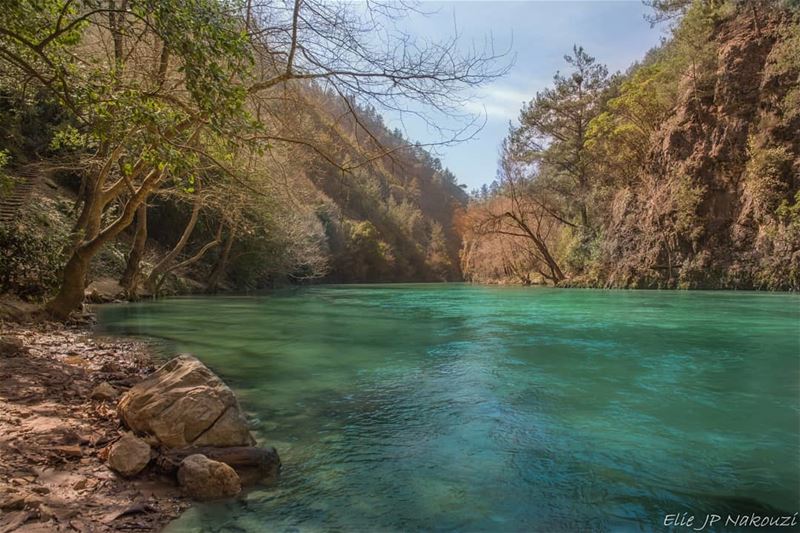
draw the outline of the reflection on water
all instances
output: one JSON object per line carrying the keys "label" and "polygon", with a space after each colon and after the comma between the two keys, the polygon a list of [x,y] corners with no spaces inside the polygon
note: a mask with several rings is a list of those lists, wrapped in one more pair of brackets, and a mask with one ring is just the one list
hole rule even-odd
{"label": "reflection on water", "polygon": [[351,531],[446,530],[469,531],[648,531],[661,528],[666,514],[689,512],[701,523],[709,513],[794,514],[800,507],[800,297],[786,294],[615,291],[494,288],[462,285],[321,286],[255,298],[190,298],[104,308],[100,323],[111,332],[159,337],[168,352],[193,352],[235,387],[253,422],[259,442],[276,446],[285,466],[278,484],[253,490],[237,501],[194,507],[167,531]]}

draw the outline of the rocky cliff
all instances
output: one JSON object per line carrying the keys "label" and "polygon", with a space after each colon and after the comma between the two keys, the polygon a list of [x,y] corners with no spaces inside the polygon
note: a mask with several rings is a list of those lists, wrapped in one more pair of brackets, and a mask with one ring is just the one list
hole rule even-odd
{"label": "rocky cliff", "polygon": [[662,123],[653,137],[647,163],[648,174],[635,202],[629,203],[625,223],[632,242],[611,252],[610,284],[649,287],[800,289],[800,102],[797,79],[800,74],[800,36],[796,15],[790,11],[759,4],[758,8],[740,9],[716,21],[710,39],[708,60],[704,65],[698,49],[698,60],[682,76],[678,97],[668,119]]}

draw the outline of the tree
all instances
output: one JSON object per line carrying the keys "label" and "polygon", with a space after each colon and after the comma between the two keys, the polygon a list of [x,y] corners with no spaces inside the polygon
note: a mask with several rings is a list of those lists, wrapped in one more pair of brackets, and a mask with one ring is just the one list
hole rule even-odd
{"label": "tree", "polygon": [[499,182],[488,200],[481,200],[482,211],[477,214],[473,232],[478,236],[502,236],[504,240],[502,259],[505,271],[529,284],[528,271],[533,270],[544,279],[557,284],[567,278],[563,265],[565,261],[563,248],[563,242],[577,234],[578,246],[571,247],[581,256],[587,255],[589,244],[595,235],[595,225],[590,207],[599,165],[591,145],[590,124],[601,112],[610,83],[607,69],[595,61],[583,48],[575,45],[572,54],[564,57],[571,70],[565,74],[556,73],[553,86],[540,91],[521,111],[518,126],[512,127],[502,147]]}
{"label": "tree", "polygon": [[[407,12],[406,6],[371,4],[366,11],[345,3],[299,0],[286,4],[277,1],[167,0],[54,0],[39,4],[15,1],[6,6],[0,28],[0,62],[20,86],[35,83],[70,114],[70,125],[57,134],[53,147],[73,149],[85,171],[80,214],[74,233],[74,247],[63,270],[61,287],[47,308],[54,317],[64,318],[81,304],[89,263],[102,247],[126,229],[149,198],[163,188],[186,188],[192,179],[213,167],[256,195],[263,193],[250,182],[235,156],[243,145],[258,153],[278,143],[305,145],[336,165],[340,163],[315,141],[265,127],[270,108],[288,94],[302,104],[304,89],[315,85],[341,99],[356,125],[374,139],[351,103],[355,94],[383,109],[408,109],[408,100],[415,100],[443,113],[459,109],[461,91],[501,75],[505,69],[493,67],[500,55],[490,51],[460,54],[455,39],[423,46],[405,37],[381,41],[383,23]],[[387,153],[379,147],[365,161]],[[343,169],[359,164],[346,162]]]}
{"label": "tree", "polygon": [[664,59],[665,52],[662,48],[650,52],[644,62],[633,67],[626,76],[609,87],[602,112],[590,121],[587,136],[587,147],[590,151],[593,173],[596,181],[608,187],[628,186],[637,183],[642,176],[648,154],[651,149],[651,138],[668,114],[677,95],[677,84],[672,81],[680,76],[672,63]]}
{"label": "tree", "polygon": [[191,1],[111,1],[107,3],[56,1],[46,3],[40,9],[27,2],[13,3],[0,29],[0,59],[14,68],[22,79],[39,81],[71,113],[72,125],[55,137],[56,144],[77,149],[87,170],[84,178],[82,208],[74,232],[74,247],[64,267],[60,289],[47,308],[55,317],[64,318],[81,303],[90,260],[103,246],[126,229],[148,197],[166,181],[185,181],[202,161],[200,155],[207,141],[247,126],[243,91],[230,81],[249,69],[252,60],[241,28],[221,4],[212,0]]}
{"label": "tree", "polygon": [[444,231],[440,223],[434,221],[431,225],[430,230],[430,236],[426,253],[426,261],[434,276],[437,281],[446,281],[449,277],[449,275],[453,268],[453,265],[448,255],[447,244]]}
{"label": "tree", "polygon": [[592,159],[587,145],[589,124],[600,111],[598,104],[602,93],[608,84],[608,73],[606,67],[599,64],[580,47],[576,45],[573,49],[573,54],[564,57],[571,70],[567,75],[555,74],[553,87],[544,89],[529,103],[525,105],[520,114],[520,125],[511,129],[507,148],[509,163],[526,168],[529,175],[536,175],[536,189],[551,196],[555,200],[546,207],[552,214],[565,222],[578,225],[585,234],[591,234],[592,229],[589,208],[589,196],[591,191]]}
{"label": "tree", "polygon": [[[513,160],[509,152],[505,150],[501,162],[499,193],[488,201],[484,202],[477,216],[473,231],[478,235],[512,237],[512,246],[518,253],[503,257],[516,276],[527,279],[526,270],[533,270],[545,279],[557,284],[566,277],[553,250],[563,223],[558,217],[553,215],[540,199],[532,192],[536,178],[529,178],[524,175],[521,168]],[[519,261],[508,262],[507,257],[520,256],[519,249],[527,268],[523,268]]]}
{"label": "tree", "polygon": [[695,0],[644,0],[644,4],[652,9],[653,13],[645,18],[653,25],[677,18],[684,14],[686,10],[690,7]]}

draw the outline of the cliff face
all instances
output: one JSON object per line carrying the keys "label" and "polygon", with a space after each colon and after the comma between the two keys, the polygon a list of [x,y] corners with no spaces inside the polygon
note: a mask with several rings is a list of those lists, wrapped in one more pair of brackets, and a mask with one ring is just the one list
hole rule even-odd
{"label": "cliff face", "polygon": [[711,38],[711,53],[707,65],[699,64],[684,75],[673,112],[654,135],[647,163],[647,178],[626,218],[627,232],[636,241],[628,244],[609,277],[610,284],[652,287],[800,289],[800,221],[798,215],[800,179],[800,100],[797,96],[800,71],[800,40],[796,20],[789,11],[763,8],[742,11],[716,22]]}

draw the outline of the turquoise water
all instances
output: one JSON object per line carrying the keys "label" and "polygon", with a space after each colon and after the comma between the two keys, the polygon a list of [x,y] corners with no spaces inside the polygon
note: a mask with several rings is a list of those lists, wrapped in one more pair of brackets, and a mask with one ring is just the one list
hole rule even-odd
{"label": "turquoise water", "polygon": [[103,308],[100,323],[109,332],[162,338],[165,352],[193,352],[237,390],[260,443],[276,446],[284,464],[280,481],[251,491],[238,500],[195,507],[168,528],[170,532],[205,531],[660,531],[666,514],[687,512],[703,523],[707,514],[754,513],[775,516],[800,512],[800,297],[788,294],[566,290],[455,285],[319,286],[250,298],[189,298]]}

